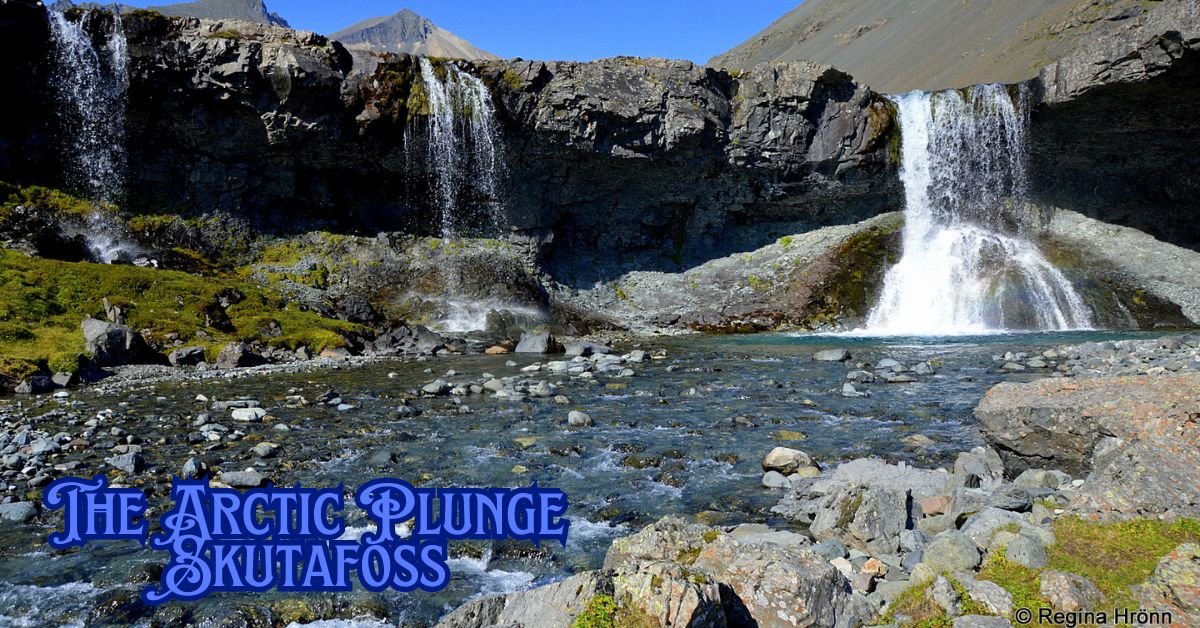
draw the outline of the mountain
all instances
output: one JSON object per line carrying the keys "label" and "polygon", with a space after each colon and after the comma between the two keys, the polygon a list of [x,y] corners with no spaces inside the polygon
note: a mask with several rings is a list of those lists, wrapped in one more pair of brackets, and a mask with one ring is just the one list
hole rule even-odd
{"label": "mountain", "polygon": [[339,41],[350,51],[406,53],[442,57],[476,59],[497,59],[497,56],[477,48],[465,40],[437,26],[427,19],[407,9],[390,16],[370,18],[333,33],[329,38]]}
{"label": "mountain", "polygon": [[[155,11],[168,16],[191,17],[207,19],[227,20],[232,19],[280,26],[290,28],[288,22],[277,13],[268,11],[263,0],[196,0],[191,2],[145,7],[146,9]],[[49,6],[52,10],[63,11],[75,7],[88,10],[99,9],[128,13],[140,8],[124,4],[89,2],[74,2],[70,0],[58,0]]]}
{"label": "mountain", "polygon": [[960,87],[983,82],[1015,82],[1036,76],[1040,68],[1060,58],[1082,41],[1099,38],[1149,11],[1160,2],[1133,0],[1042,0],[1035,2],[1004,0],[807,0],[754,37],[709,61],[709,66],[745,69],[763,62],[805,59],[832,65],[850,73],[860,82],[887,93]]}
{"label": "mountain", "polygon": [[197,1],[147,7],[150,9],[169,16],[196,17],[206,19],[233,19],[289,27],[288,22],[277,13],[269,12],[263,0],[195,0]]}

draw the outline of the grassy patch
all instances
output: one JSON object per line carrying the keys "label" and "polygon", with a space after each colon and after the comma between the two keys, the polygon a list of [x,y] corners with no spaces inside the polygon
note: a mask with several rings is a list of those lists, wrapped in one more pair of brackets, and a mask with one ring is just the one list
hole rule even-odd
{"label": "grassy patch", "polygon": [[1049,552],[1049,568],[1079,574],[1091,580],[1105,595],[1114,608],[1138,608],[1138,603],[1129,591],[1129,587],[1143,583],[1153,572],[1159,561],[1178,545],[1189,542],[1200,542],[1200,521],[1185,519],[1167,522],[1143,519],[1117,523],[1095,524],[1076,518],[1062,518],[1053,525],[1057,543]]}
{"label": "grassy patch", "polygon": [[[16,251],[0,249],[0,374],[20,379],[43,369],[56,370],[74,364],[84,348],[80,322],[87,316],[103,318],[102,299],[107,298],[124,309],[128,326],[138,331],[146,330],[150,342],[163,342],[171,334],[188,343],[203,329],[215,344],[236,340],[265,340],[274,345],[294,348],[303,344],[315,350],[346,345],[342,334],[357,329],[356,325],[289,308],[282,298],[255,285],[236,280],[194,276],[182,272],[118,265],[64,262],[30,257]],[[217,293],[231,286],[246,294],[246,300],[228,309],[229,316],[238,331],[230,335],[206,327],[203,309],[215,300]],[[276,321],[283,334],[273,339],[262,336],[265,319]]]}
{"label": "grassy patch", "polygon": [[[1130,592],[1130,587],[1143,583],[1150,577],[1161,558],[1180,544],[1200,541],[1200,522],[1186,519],[1163,521],[1142,519],[1111,523],[1093,523],[1077,517],[1066,517],[1056,521],[1052,528],[1058,542],[1048,550],[1048,569],[1081,575],[1095,584],[1107,598],[1107,608],[1139,608],[1140,604]],[[992,581],[1013,594],[1015,606],[1033,609],[1050,606],[1040,595],[1039,572],[1011,562],[998,554],[990,557],[980,572],[980,579]]]}
{"label": "grassy patch", "polygon": [[617,628],[616,619],[619,608],[613,596],[601,594],[592,597],[586,604],[584,610],[575,618],[572,628]]}
{"label": "grassy patch", "polygon": [[[879,624],[892,624],[897,622],[896,616],[905,616],[912,619],[912,623],[907,625],[917,628],[948,628],[953,626],[953,621],[940,606],[933,601],[928,593],[935,580],[929,581],[909,588],[896,597],[888,608],[888,612],[880,619]],[[964,615],[993,615],[987,608],[969,596],[964,587],[952,578],[948,578],[955,591],[959,594],[961,608]]]}

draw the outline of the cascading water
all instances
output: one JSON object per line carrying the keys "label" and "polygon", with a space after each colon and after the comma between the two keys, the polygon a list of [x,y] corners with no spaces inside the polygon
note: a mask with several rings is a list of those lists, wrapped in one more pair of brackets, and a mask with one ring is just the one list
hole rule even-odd
{"label": "cascading water", "polygon": [[[486,85],[478,78],[462,70],[454,62],[436,65],[427,58],[419,57],[421,84],[429,111],[423,125],[417,122],[406,136],[406,152],[410,159],[419,159],[424,167],[430,192],[437,206],[441,238],[447,240],[455,237],[494,233],[501,225],[498,196],[501,175],[501,145],[495,118],[495,108]],[[451,256],[444,267],[444,311],[440,327],[453,331],[466,331],[482,328],[488,312],[496,308],[522,313],[530,308],[517,305],[507,305],[494,299],[476,300],[463,295],[462,269]],[[419,150],[420,142],[409,141],[415,132],[424,136],[424,150]]]}
{"label": "cascading water", "polygon": [[67,180],[80,193],[98,206],[89,218],[87,238],[96,256],[107,264],[126,249],[114,235],[111,223],[99,206],[117,203],[123,194],[126,161],[125,146],[125,119],[126,99],[129,85],[127,44],[119,15],[112,14],[111,31],[105,43],[97,48],[85,26],[101,14],[93,12],[85,13],[75,22],[59,11],[47,11],[54,48],[55,61],[52,79],[57,98],[58,119],[63,139]]}
{"label": "cascading water", "polygon": [[450,63],[443,65],[444,77],[439,75],[432,62],[426,57],[420,57],[419,62],[422,84],[428,104],[426,127],[426,168],[431,188],[435,193],[441,221],[441,234],[443,238],[455,237],[464,227],[473,232],[493,230],[498,226],[499,139],[495,122],[495,110],[489,91],[482,81]]}
{"label": "cascading water", "polygon": [[906,199],[902,259],[886,273],[882,295],[865,323],[865,333],[893,335],[953,335],[1015,330],[1062,330],[1092,328],[1091,312],[1065,275],[1048,261],[1037,247],[1009,225],[1020,214],[1026,191],[1027,122],[1022,97],[1017,105],[1002,85],[980,85],[966,91],[912,92],[895,98],[902,130],[902,177]]}

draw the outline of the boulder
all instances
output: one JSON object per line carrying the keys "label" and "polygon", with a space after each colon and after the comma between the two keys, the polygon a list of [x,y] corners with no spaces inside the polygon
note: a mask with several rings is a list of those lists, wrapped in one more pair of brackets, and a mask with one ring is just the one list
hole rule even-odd
{"label": "boulder", "polygon": [[86,317],[81,324],[84,337],[84,351],[92,355],[95,365],[103,367],[136,364],[149,364],[162,362],[162,356],[151,349],[142,336],[127,326]]}
{"label": "boulder", "polygon": [[725,621],[731,625],[756,625],[762,628],[792,628],[799,626],[856,627],[872,620],[876,612],[865,598],[853,594],[849,582],[833,565],[807,549],[770,543],[743,543],[725,534],[703,547],[692,568],[723,584],[722,591],[732,594],[724,603],[729,611]]}
{"label": "boulder", "polygon": [[541,333],[539,334],[523,334],[520,341],[513,352],[517,353],[548,354],[562,353],[564,349],[554,336],[548,333]]}
{"label": "boulder", "polygon": [[479,598],[467,602],[444,617],[436,624],[436,628],[481,628],[497,626],[518,626],[535,628],[572,625],[575,618],[595,595],[606,592],[610,585],[600,572],[586,571],[572,576],[556,583],[521,592]]}
{"label": "boulder", "polygon": [[823,350],[814,353],[813,360],[827,362],[844,362],[851,359],[851,353],[846,349],[840,348],[838,349]]}
{"label": "boulder", "polygon": [[946,531],[934,538],[924,547],[923,563],[929,567],[934,573],[949,573],[972,570],[980,564],[980,552],[977,544],[961,532],[953,531]]}
{"label": "boulder", "polygon": [[828,495],[821,502],[809,530],[817,540],[838,539],[850,546],[872,554],[893,554],[898,551],[901,532],[910,528],[909,511],[910,502],[907,491],[899,491],[881,486],[865,487],[846,484],[842,489]]}
{"label": "boulder", "polygon": [[204,362],[206,352],[204,347],[196,346],[192,346],[173,350],[168,356],[168,360],[172,366],[193,366]]}
{"label": "boulder", "polygon": [[26,523],[33,519],[37,513],[37,505],[33,502],[24,501],[26,502],[17,502],[0,504],[0,520],[19,523]]}
{"label": "boulder", "polygon": [[637,615],[653,620],[662,626],[726,626],[720,587],[717,582],[704,578],[697,578],[690,567],[674,562],[663,562],[642,563],[634,573],[620,572],[614,575],[612,581],[614,597]]}
{"label": "boulder", "polygon": [[1177,547],[1159,562],[1152,576],[1136,591],[1144,609],[1171,612],[1175,625],[1200,625],[1200,545],[1189,543]]}
{"label": "boulder", "polygon": [[226,345],[221,351],[214,365],[218,368],[223,369],[231,369],[258,366],[266,363],[266,360],[251,350],[249,346],[244,343],[238,342],[234,342]]}
{"label": "boulder", "polygon": [[1200,373],[1143,377],[1101,377],[1075,380],[1046,379],[1024,384],[1005,383],[992,388],[975,410],[986,440],[1002,452],[1010,472],[1051,467],[1078,477],[1091,474],[1088,482],[1072,498],[1075,509],[1099,513],[1157,515],[1168,511],[1185,516],[1200,516],[1200,423],[1194,419],[1200,399]]}
{"label": "boulder", "polygon": [[1048,601],[1055,610],[1067,612],[1090,610],[1099,606],[1104,601],[1104,597],[1100,590],[1089,580],[1079,575],[1051,570],[1040,573],[1040,594],[1042,598]]}
{"label": "boulder", "polygon": [[141,454],[137,452],[131,452],[106,458],[104,461],[114,468],[130,475],[140,473],[145,467],[145,461]]}
{"label": "boulder", "polygon": [[802,468],[813,466],[811,458],[805,452],[785,447],[776,447],[766,455],[762,463],[763,471],[774,471],[786,476],[797,472]]}

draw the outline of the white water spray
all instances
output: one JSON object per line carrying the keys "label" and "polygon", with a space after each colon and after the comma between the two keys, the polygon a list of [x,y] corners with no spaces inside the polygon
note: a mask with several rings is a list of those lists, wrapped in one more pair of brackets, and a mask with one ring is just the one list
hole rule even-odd
{"label": "white water spray", "polygon": [[438,203],[442,238],[455,237],[465,227],[467,231],[486,231],[496,229],[499,221],[497,195],[499,184],[499,140],[495,120],[495,108],[486,85],[478,78],[449,63],[443,65],[444,75],[440,77],[431,60],[420,56],[419,63],[422,84],[428,103],[426,169]]}
{"label": "white water spray", "polygon": [[906,198],[902,259],[887,272],[881,297],[867,320],[864,333],[887,335],[955,335],[1015,330],[1062,330],[1091,328],[1091,312],[1065,275],[1050,263],[1036,246],[1006,224],[1026,197],[1027,120],[1022,105],[1016,105],[1002,85],[979,85],[967,91],[914,92],[895,98],[902,129],[902,177]]}
{"label": "white water spray", "polygon": [[70,20],[60,11],[47,11],[54,48],[55,61],[52,81],[56,94],[58,119],[63,138],[67,181],[96,206],[88,220],[86,237],[95,255],[103,262],[110,263],[121,253],[128,250],[115,235],[111,222],[100,207],[120,202],[124,190],[126,162],[125,143],[125,113],[129,81],[128,72],[129,58],[126,40],[119,15],[112,15],[111,32],[104,43],[97,46],[84,26],[100,14],[92,12],[84,13],[77,22]]}

